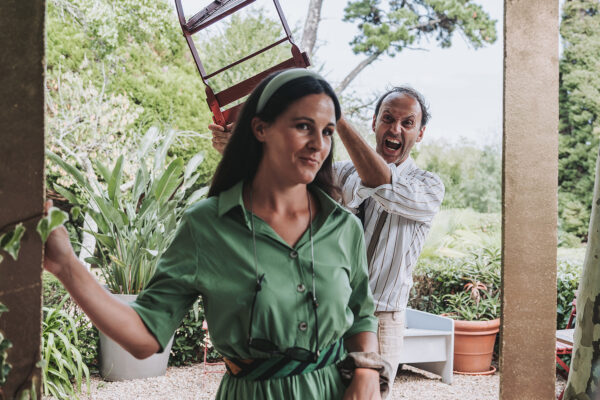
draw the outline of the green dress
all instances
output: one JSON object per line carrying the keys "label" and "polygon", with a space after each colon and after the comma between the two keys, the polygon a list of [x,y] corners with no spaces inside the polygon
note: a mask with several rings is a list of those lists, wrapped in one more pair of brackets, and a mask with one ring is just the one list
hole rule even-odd
{"label": "green dress", "polygon": [[[217,196],[198,202],[186,212],[173,242],[161,257],[154,277],[132,305],[163,349],[198,295],[202,295],[205,314],[214,347],[226,358],[253,359],[266,357],[265,353],[251,349],[247,345],[250,311],[256,280],[250,218],[250,212],[243,207],[241,182]],[[359,220],[318,188],[310,188],[320,202],[320,211],[313,222],[313,233],[316,295],[319,303],[318,314],[319,343],[322,349],[360,332],[376,332],[377,326],[368,279],[363,232]],[[296,346],[311,350],[315,348],[314,311],[307,294],[312,287],[310,239],[308,229],[293,249],[266,223],[255,215],[256,246],[259,274],[265,274],[263,285],[257,297],[252,328],[253,337],[269,339],[283,350]],[[253,381],[225,374],[217,394],[218,399],[340,399],[345,389],[335,364],[314,371],[282,378]]]}

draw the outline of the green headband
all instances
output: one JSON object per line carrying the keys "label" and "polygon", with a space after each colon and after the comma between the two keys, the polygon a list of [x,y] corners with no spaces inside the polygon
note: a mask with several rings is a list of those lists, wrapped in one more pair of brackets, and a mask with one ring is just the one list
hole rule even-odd
{"label": "green headband", "polygon": [[309,70],[301,68],[292,68],[294,69],[289,69],[282,72],[269,81],[262,92],[259,98],[256,110],[256,114],[262,112],[267,102],[279,88],[288,82],[301,77],[313,77],[319,80],[323,80],[325,79],[318,74]]}

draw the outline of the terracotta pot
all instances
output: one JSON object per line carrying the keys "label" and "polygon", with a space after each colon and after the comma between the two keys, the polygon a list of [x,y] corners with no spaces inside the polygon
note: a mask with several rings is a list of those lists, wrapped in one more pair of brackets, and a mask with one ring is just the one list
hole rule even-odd
{"label": "terracotta pot", "polygon": [[490,371],[493,352],[496,337],[499,330],[500,323],[500,319],[499,318],[489,321],[468,321],[454,320],[454,370],[458,372],[469,372],[469,373]]}

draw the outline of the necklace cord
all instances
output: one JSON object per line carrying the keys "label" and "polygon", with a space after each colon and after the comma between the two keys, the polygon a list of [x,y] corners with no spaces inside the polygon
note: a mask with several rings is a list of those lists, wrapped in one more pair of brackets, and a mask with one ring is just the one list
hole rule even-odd
{"label": "necklace cord", "polygon": [[[316,296],[315,270],[314,261],[314,250],[312,224],[312,210],[310,194],[307,188],[307,194],[309,217],[309,233],[311,253],[311,260],[312,290],[309,294],[309,297],[312,303],[315,314],[315,319],[316,337],[315,339],[316,349],[315,353],[318,358],[319,354],[319,348],[318,327],[317,312],[318,304]],[[262,282],[265,274],[259,277],[258,272],[258,268],[254,220],[253,203],[253,195],[252,184],[250,184],[249,198],[250,202],[251,221],[251,225],[254,259],[257,289],[260,290],[262,286]],[[252,309],[254,308],[255,297]],[[248,337],[251,337],[250,332]]]}

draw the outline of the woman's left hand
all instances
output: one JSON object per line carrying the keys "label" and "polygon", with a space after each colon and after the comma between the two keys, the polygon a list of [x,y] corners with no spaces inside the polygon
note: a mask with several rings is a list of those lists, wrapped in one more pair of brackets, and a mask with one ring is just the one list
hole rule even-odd
{"label": "woman's left hand", "polygon": [[344,395],[343,400],[381,400],[379,380],[379,374],[377,370],[366,368],[356,368],[353,378]]}

